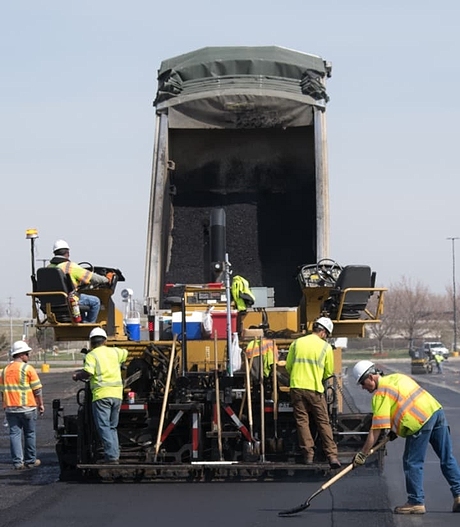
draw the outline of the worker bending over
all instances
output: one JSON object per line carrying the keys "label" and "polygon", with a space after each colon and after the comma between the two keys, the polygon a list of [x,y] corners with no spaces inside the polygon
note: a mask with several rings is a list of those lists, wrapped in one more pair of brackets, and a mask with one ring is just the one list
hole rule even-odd
{"label": "worker bending over", "polygon": [[355,467],[364,464],[371,449],[377,441],[382,431],[389,431],[393,437],[399,436],[406,439],[403,457],[403,467],[408,497],[405,504],[394,509],[395,514],[422,514],[426,513],[423,485],[423,470],[428,444],[430,443],[439,459],[442,473],[449,484],[454,499],[452,512],[460,512],[460,468],[453,454],[449,427],[441,404],[428,392],[422,388],[410,377],[396,372],[385,377],[370,360],[361,360],[353,367],[353,375],[362,388],[373,394],[372,403],[372,421],[371,428],[362,450],[355,455],[353,462]]}

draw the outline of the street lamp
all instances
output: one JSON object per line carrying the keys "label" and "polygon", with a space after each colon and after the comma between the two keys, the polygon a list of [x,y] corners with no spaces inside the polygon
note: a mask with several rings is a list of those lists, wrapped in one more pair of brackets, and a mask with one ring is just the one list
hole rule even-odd
{"label": "street lamp", "polygon": [[459,237],[449,237],[446,239],[451,240],[452,244],[452,267],[453,275],[452,273],[453,281],[453,314],[454,334],[453,351],[456,352],[457,350],[457,320],[456,297],[456,290],[455,267],[455,240],[459,240]]}

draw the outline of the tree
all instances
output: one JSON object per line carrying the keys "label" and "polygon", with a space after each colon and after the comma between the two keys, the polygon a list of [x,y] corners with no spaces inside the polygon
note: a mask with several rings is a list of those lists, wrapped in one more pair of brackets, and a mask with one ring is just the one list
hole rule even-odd
{"label": "tree", "polygon": [[392,318],[395,323],[395,330],[401,336],[409,341],[409,348],[413,347],[414,339],[421,338],[432,330],[429,323],[434,312],[431,306],[432,297],[427,287],[419,281],[414,282],[409,278],[403,276],[397,284],[389,286],[392,292],[393,300],[392,310],[393,312]]}
{"label": "tree", "polygon": [[[396,298],[392,291],[390,290],[384,293],[384,308],[383,313],[380,317],[380,322],[369,324],[367,330],[370,337],[376,339],[378,343],[378,352],[381,353],[384,351],[383,346],[383,339],[393,336],[397,328]],[[375,312],[375,306],[378,300],[374,294],[369,303],[370,312]]]}

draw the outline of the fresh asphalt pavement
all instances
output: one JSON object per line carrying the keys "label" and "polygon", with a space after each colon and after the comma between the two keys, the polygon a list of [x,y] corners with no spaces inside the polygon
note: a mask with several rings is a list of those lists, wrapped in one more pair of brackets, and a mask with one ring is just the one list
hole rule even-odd
{"label": "fresh asphalt pavement", "polygon": [[[54,450],[54,434],[52,429],[51,404],[53,399],[60,398],[65,405],[75,405],[75,395],[81,385],[71,381],[71,370],[64,371],[51,368],[50,373],[40,373],[43,382],[46,408],[45,416],[38,420],[38,451],[43,466],[25,471],[12,471],[9,453],[7,427],[3,427],[0,436],[0,526],[41,527],[76,525],[83,527],[113,527],[164,522],[173,525],[233,527],[237,525],[244,527],[284,525],[309,525],[324,526],[341,525],[366,526],[372,523],[374,527],[389,526],[403,527],[421,524],[431,526],[442,524],[446,527],[457,526],[460,516],[451,513],[452,500],[447,484],[442,476],[435,455],[429,452],[425,469],[425,482],[427,513],[423,516],[398,516],[391,513],[393,507],[406,501],[401,461],[404,441],[399,439],[388,445],[383,475],[379,475],[376,469],[364,468],[352,472],[313,499],[309,508],[302,513],[288,518],[278,517],[278,511],[299,505],[317,491],[326,480],[322,479],[301,482],[263,483],[173,483],[81,484],[58,482],[59,469]],[[442,402],[451,426],[456,457],[460,460],[460,360],[450,359],[445,364],[445,375],[420,375],[415,378]],[[344,382],[360,411],[367,412],[370,407],[370,395],[355,385],[350,376],[344,376]],[[380,358],[378,362],[386,372],[397,371],[410,373],[410,360],[391,362]]]}

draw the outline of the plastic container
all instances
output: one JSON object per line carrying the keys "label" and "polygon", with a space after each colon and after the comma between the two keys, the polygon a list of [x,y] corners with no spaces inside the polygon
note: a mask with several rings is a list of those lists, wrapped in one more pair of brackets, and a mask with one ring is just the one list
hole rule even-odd
{"label": "plastic container", "polygon": [[141,326],[140,321],[140,314],[137,312],[129,312],[127,317],[125,320],[125,333],[129,340],[134,341],[140,341]]}
{"label": "plastic container", "polygon": [[[193,312],[186,312],[186,336],[188,340],[198,340],[202,338],[202,321],[203,313],[200,311]],[[179,338],[182,338],[182,312],[173,312],[172,315],[172,333],[177,334]]]}
{"label": "plastic container", "polygon": [[[213,321],[213,338],[214,332],[217,332],[217,339],[227,339],[227,311],[222,311],[212,310],[211,314]],[[237,330],[237,311],[231,311],[231,333],[235,333]]]}

